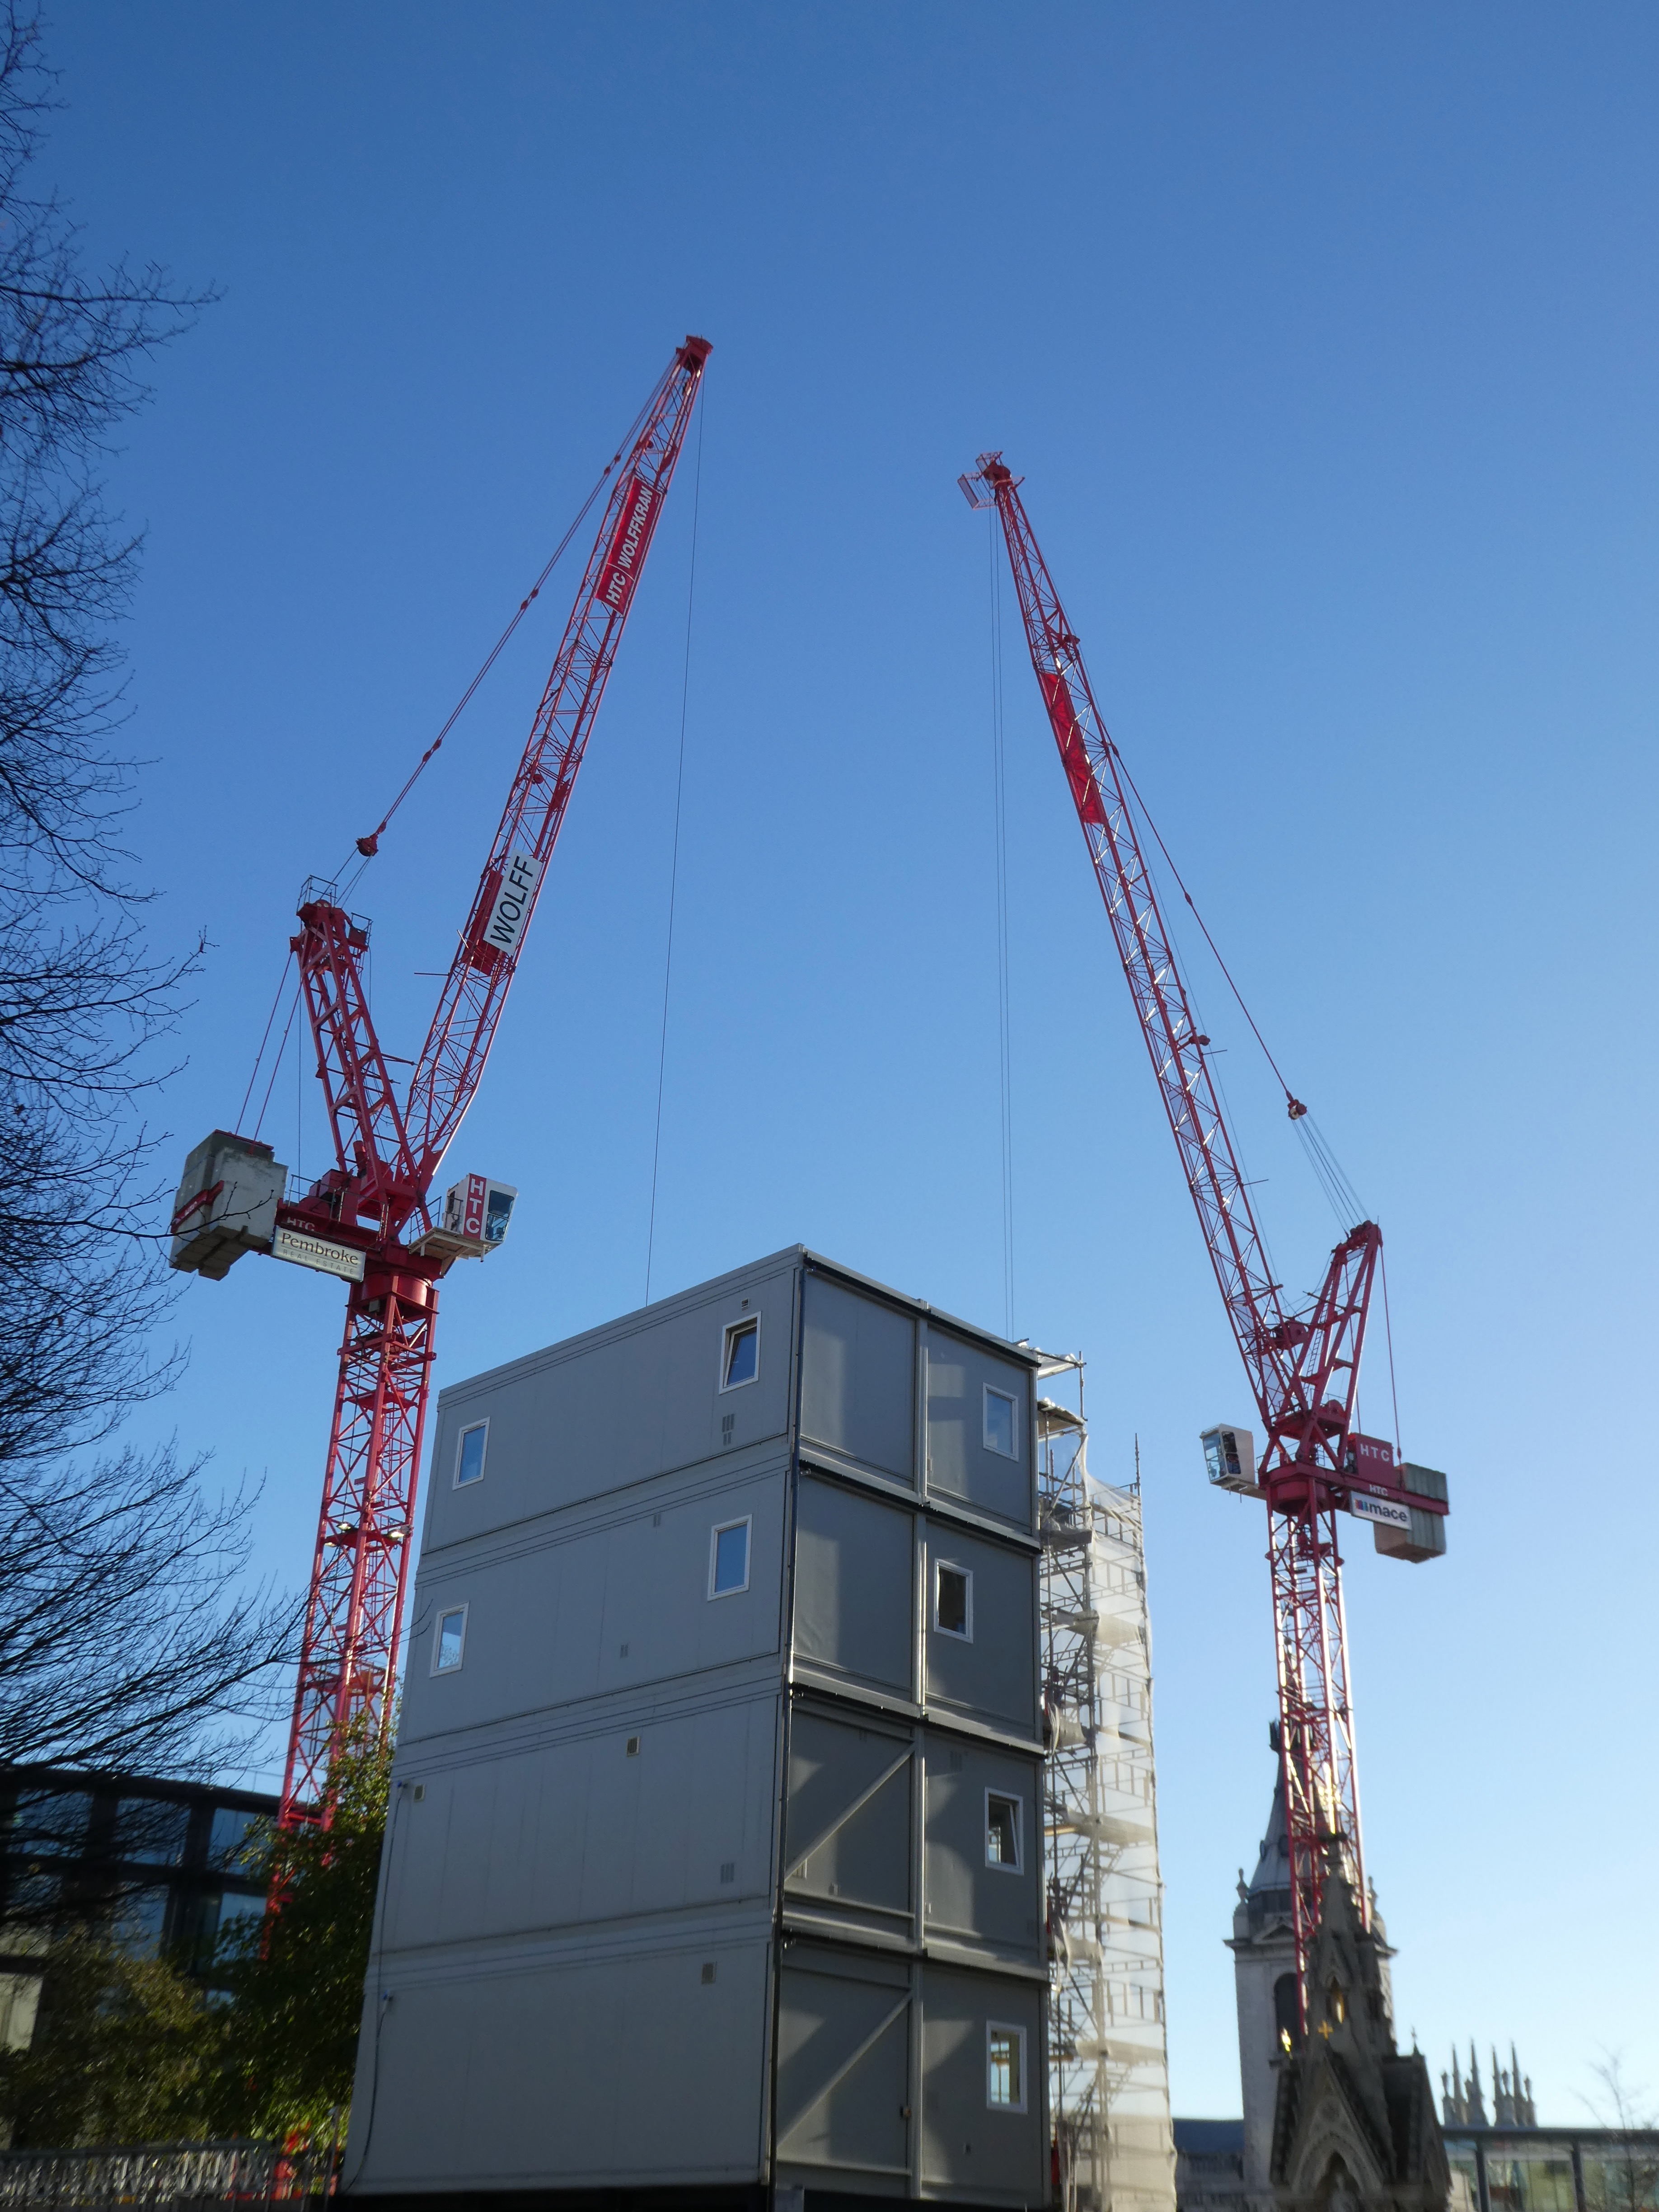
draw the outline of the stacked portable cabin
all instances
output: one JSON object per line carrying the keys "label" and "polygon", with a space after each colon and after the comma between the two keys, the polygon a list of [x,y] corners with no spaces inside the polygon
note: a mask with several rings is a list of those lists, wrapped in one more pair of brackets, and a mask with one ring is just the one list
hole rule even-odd
{"label": "stacked portable cabin", "polygon": [[794,1249],[441,1394],[345,2173],[354,2191],[384,2195],[629,2191],[760,2202],[799,2191],[1026,2207],[1048,2197],[1034,1355]]}

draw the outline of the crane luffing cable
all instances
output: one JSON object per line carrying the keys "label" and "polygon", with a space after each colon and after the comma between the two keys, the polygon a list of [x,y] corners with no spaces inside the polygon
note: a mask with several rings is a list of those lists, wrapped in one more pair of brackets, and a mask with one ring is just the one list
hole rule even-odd
{"label": "crane luffing cable", "polygon": [[707,404],[699,417],[694,491],[678,744],[661,1022],[659,1034],[659,1060],[653,1134],[653,1165],[648,1217],[645,1298],[649,1304],[654,1245],[654,1223],[657,1200],[677,896],[678,851],[680,840],[698,533],[702,462],[707,415]]}
{"label": "crane luffing cable", "polygon": [[234,1127],[240,1133],[258,1078],[258,1072],[281,1001],[288,975],[294,957],[291,947],[285,958],[279,981],[246,1087]]}
{"label": "crane luffing cable", "polygon": [[[631,450],[639,432],[673,372],[670,369],[642,406],[580,506],[564,534],[433,740],[424,751],[374,830],[355,841],[355,849],[365,865],[377,854],[380,838],[521,623],[574,538],[613,471]],[[343,889],[349,890],[362,875],[360,866]],[[349,856],[336,877],[342,877],[351,861]]]}
{"label": "crane luffing cable", "polygon": [[[469,704],[544,588],[615,470],[631,451],[640,431],[674,371],[671,366],[633,420],[546,562],[429,745],[425,750],[374,831],[355,841],[355,854],[362,857],[348,878],[345,871],[352,866],[349,854],[334,877],[342,898],[349,896],[379,850],[379,841]],[[240,1131],[257,1081],[294,954],[290,947],[234,1126]],[[270,1098],[269,1087],[253,1133],[258,1136]],[[279,1062],[291,1027],[292,1010],[277,1052]]]}
{"label": "crane luffing cable", "polygon": [[[1340,1225],[1349,1229],[1365,1217],[1365,1209],[1328,1139],[1313,1121],[1307,1105],[1293,1092],[1173,857],[1117,741],[1103,729],[1102,738],[1184,902],[1188,908],[1285,1100],[1288,1118],[1296,1125],[1298,1139],[1314,1175]],[[1066,643],[1075,653],[1079,641],[1068,635]],[[1210,1042],[1201,1033],[1195,1040],[1202,1048]]]}

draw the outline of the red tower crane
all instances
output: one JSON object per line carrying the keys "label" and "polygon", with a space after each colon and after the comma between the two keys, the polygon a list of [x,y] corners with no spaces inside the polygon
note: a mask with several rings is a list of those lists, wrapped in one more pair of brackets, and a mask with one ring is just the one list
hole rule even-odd
{"label": "red tower crane", "polygon": [[[221,1278],[244,1249],[262,1249],[347,1279],[347,1312],[281,1803],[285,1825],[325,1817],[328,1764],[343,1730],[365,1713],[385,1725],[396,1670],[441,1279],[457,1257],[482,1256],[500,1243],[516,1191],[474,1176],[454,1186],[436,1223],[428,1200],[439,1166],[477,1091],[690,422],[710,345],[688,337],[654,388],[617,471],[583,577],[422,1049],[401,1100],[371,1018],[362,970],[369,927],[346,911],[336,885],[308,883],[301,895],[295,954],[331,1127],[337,1162],[302,1198],[289,1203],[271,1146],[216,1131],[190,1155],[173,1214],[172,1265]],[[378,834],[358,842],[366,858],[374,852]]]}
{"label": "red tower crane", "polygon": [[[1040,551],[1013,475],[994,452],[958,481],[971,506],[994,508],[1006,545],[1031,659],[1184,1172],[1267,1439],[1258,1472],[1251,1432],[1219,1427],[1204,1437],[1212,1482],[1266,1499],[1275,1633],[1281,1751],[1298,1990],[1306,2024],[1305,1967],[1328,1873],[1340,1868],[1369,1918],[1336,1515],[1341,1510],[1371,1522],[1378,1550],[1414,1560],[1444,1552],[1445,1477],[1395,1458],[1394,1445],[1353,1429],[1357,1385],[1382,1237],[1374,1221],[1358,1222],[1334,1248],[1317,1295],[1298,1310],[1273,1279],[1188,993],[1161,912],[1137,824],[1133,788],[1096,703],[1079,646]],[[1286,1091],[1292,1121],[1308,1109]]]}

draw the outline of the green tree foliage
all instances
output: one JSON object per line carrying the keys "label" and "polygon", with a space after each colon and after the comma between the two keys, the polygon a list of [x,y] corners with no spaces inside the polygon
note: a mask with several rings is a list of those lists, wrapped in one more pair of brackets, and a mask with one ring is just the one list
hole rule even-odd
{"label": "green tree foliage", "polygon": [[217,2132],[325,2139],[343,2120],[351,2094],[379,1869],[387,1819],[392,1747],[367,1725],[359,1725],[337,1753],[329,1776],[330,1826],[275,1838],[262,1847],[258,1871],[276,1878],[285,1898],[279,1912],[237,1932],[216,1977],[232,1993],[232,2003],[222,2015],[222,2039],[210,2108]]}
{"label": "green tree foliage", "polygon": [[34,2034],[27,2050],[0,2052],[0,2111],[18,2147],[60,2147],[185,2139],[201,2136],[221,2027],[198,1986],[165,1960],[132,1957],[92,1932],[74,1929],[60,1935],[41,1954],[44,1983]]}

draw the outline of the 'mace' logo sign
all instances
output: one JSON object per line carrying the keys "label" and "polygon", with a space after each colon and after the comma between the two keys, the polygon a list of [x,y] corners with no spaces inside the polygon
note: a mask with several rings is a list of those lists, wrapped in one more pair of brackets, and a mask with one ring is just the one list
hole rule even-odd
{"label": "'mace' logo sign", "polygon": [[617,613],[626,610],[639,574],[655,514],[663,494],[637,477],[630,480],[623,504],[621,515],[599,582],[597,595],[599,601]]}

